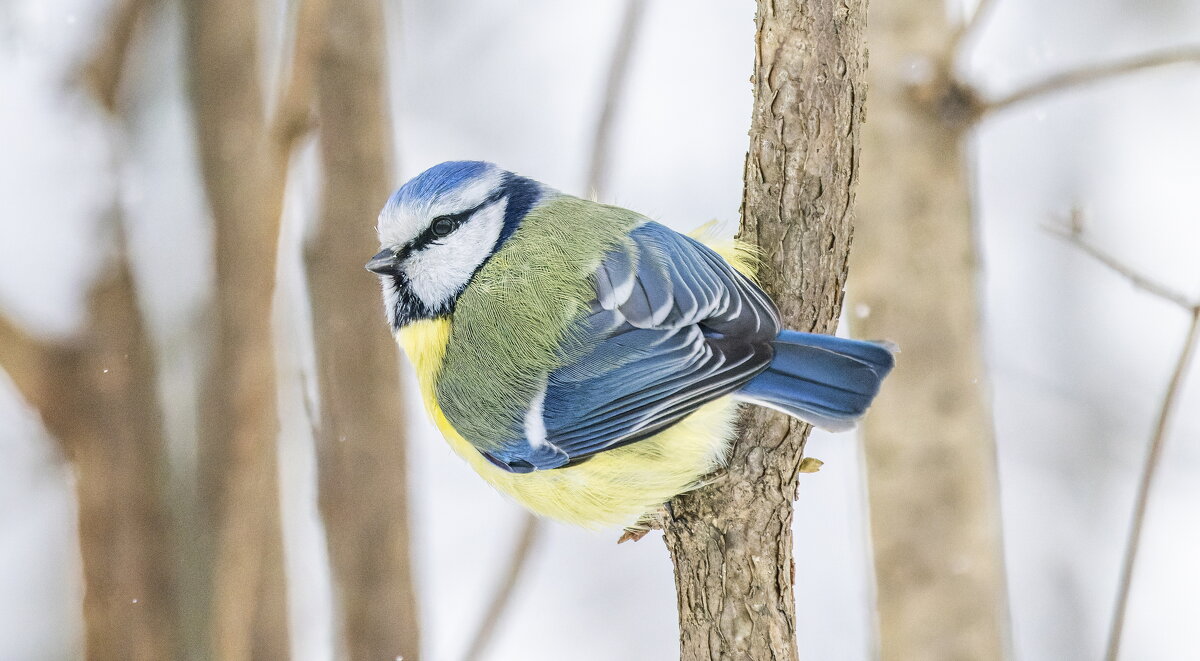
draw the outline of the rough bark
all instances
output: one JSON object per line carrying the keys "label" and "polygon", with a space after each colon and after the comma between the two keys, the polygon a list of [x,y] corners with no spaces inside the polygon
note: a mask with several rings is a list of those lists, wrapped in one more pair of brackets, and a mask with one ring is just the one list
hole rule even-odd
{"label": "rough bark", "polygon": [[374,276],[363,269],[363,264],[378,249],[372,223],[388,194],[391,183],[392,133],[387,111],[384,24],[380,0],[343,0],[327,17],[327,34],[316,80],[320,154],[324,173],[323,199],[317,229],[306,248],[306,265],[310,291],[320,407],[314,426],[318,453],[319,501],[333,574],[345,658],[356,660],[419,658],[417,608],[410,556],[403,403],[396,345],[379,322],[381,306]]}
{"label": "rough bark", "polygon": [[211,654],[222,659],[281,659],[289,657],[276,454],[278,429],[271,316],[278,232],[287,157],[267,128],[259,79],[256,5],[236,0],[186,2],[191,94],[205,187],[214,222],[216,274],[212,312],[215,331],[210,363],[203,388],[200,460],[200,495],[206,515],[199,544],[216,542],[209,555],[217,563],[201,581],[211,586]]}
{"label": "rough bark", "polygon": [[[942,0],[905,0],[873,3],[868,40],[871,50],[870,100],[865,131],[851,295],[861,313],[851,316],[856,336],[892,339],[902,347],[897,367],[864,424],[882,659],[1000,659],[1006,655],[1006,600],[998,508],[995,451],[982,361],[971,201],[962,139],[978,108],[973,93],[954,82],[948,50],[953,34]],[[925,63],[926,78],[913,80],[913,61]]]}
{"label": "rough bark", "polygon": [[[837,324],[846,277],[858,159],[866,60],[863,38],[866,0],[838,3],[760,0],[758,4],[753,109],[742,212],[742,238],[761,247],[763,259],[761,283],[779,305],[787,326],[803,331],[832,332]],[[809,427],[757,407],[747,412],[727,469],[706,487],[672,500],[664,536],[675,566],[683,659],[797,659],[792,521],[797,476]]]}
{"label": "rough bark", "polygon": [[79,335],[65,342],[45,343],[30,337],[6,319],[0,318],[0,362],[27,401],[38,410],[47,428],[59,441],[74,470],[84,587],[85,656],[94,660],[179,658],[179,614],[165,475],[165,446],[154,356],[137,304],[130,268],[124,255],[94,283],[89,297],[87,321]]}

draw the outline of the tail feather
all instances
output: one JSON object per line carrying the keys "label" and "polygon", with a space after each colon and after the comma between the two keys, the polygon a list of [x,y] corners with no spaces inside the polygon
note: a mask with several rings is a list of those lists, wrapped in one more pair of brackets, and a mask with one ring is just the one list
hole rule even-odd
{"label": "tail feather", "polygon": [[882,381],[894,366],[894,345],[784,330],[774,343],[775,355],[768,369],[749,381],[737,394],[741,399],[778,410],[825,429],[839,431],[850,429],[865,412],[878,392]]}

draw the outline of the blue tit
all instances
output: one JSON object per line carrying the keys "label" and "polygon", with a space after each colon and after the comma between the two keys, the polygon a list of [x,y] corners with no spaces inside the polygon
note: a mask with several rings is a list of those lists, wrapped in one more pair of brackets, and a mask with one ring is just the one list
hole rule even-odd
{"label": "blue tit", "polygon": [[712,244],[676,232],[633,211],[574,197],[484,162],[445,162],[422,173],[393,193],[378,218],[381,250],[366,266],[381,278],[387,321],[415,369],[426,408],[454,451],[487,481],[537,514],[590,527],[630,524],[676,495],[696,486],[725,460],[733,434],[738,405],[744,402],[769,407],[831,431],[850,429],[865,412],[895,362],[889,345],[781,329],[778,309],[752,279],[753,258],[732,242]]}

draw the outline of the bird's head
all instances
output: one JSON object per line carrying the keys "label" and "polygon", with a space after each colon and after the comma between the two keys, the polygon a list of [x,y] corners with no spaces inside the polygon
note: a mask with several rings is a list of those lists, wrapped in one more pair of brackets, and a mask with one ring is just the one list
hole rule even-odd
{"label": "bird's head", "polygon": [[473,161],[455,161],[436,165],[407,182],[390,197],[378,218],[378,232],[382,249],[365,267],[381,277],[388,319],[394,331],[416,320],[434,318],[453,312],[456,301],[477,271],[518,227],[523,217],[548,191],[539,183],[503,170],[489,163]]}

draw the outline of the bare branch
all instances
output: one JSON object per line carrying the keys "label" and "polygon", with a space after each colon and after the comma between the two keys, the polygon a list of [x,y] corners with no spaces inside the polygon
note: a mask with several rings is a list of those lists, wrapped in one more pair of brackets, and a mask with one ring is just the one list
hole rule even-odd
{"label": "bare branch", "polygon": [[601,111],[598,118],[592,143],[592,154],[585,187],[586,192],[594,195],[605,188],[605,178],[607,174],[613,120],[623,100],[632,51],[642,24],[647,4],[646,0],[628,0],[617,37],[607,78]]}
{"label": "bare branch", "polygon": [[210,0],[183,3],[188,51],[188,79],[200,165],[214,226],[215,274],[211,314],[215,333],[213,349],[202,381],[198,489],[203,533],[196,542],[199,581],[208,589],[207,621],[194,630],[211,634],[210,639],[188,641],[188,646],[221,659],[287,658],[289,645],[277,470],[278,425],[274,344],[271,312],[275,281],[279,225],[289,157],[267,133],[259,68],[258,7],[239,0]]}
{"label": "bare branch", "polygon": [[1200,334],[1200,304],[1192,308],[1190,325],[1160,409],[1136,495],[1130,534],[1124,555],[1106,653],[1106,661],[1117,661],[1136,561],[1140,545],[1151,490],[1161,458],[1163,447],[1175,405]]}
{"label": "bare branch", "polygon": [[1124,555],[1106,652],[1106,661],[1117,661],[1136,561],[1148,508],[1150,494],[1158,469],[1171,418],[1192,356],[1200,339],[1200,300],[1194,300],[1140,273],[1135,269],[1096,247],[1086,238],[1082,213],[1078,210],[1073,210],[1066,228],[1054,227],[1047,228],[1115,272],[1131,281],[1137,288],[1174,304],[1190,313],[1190,324],[1160,407],[1136,494],[1129,537]]}
{"label": "bare branch", "polygon": [[1129,280],[1134,286],[1148,293],[1170,302],[1184,309],[1192,309],[1197,303],[1182,293],[1151,279],[1098,247],[1084,235],[1082,216],[1077,209],[1071,215],[1068,227],[1046,226],[1047,231],[1065,240],[1113,271]]}
{"label": "bare branch", "polygon": [[533,515],[526,513],[521,531],[513,548],[508,565],[488,607],[481,619],[480,624],[464,656],[462,661],[477,661],[482,658],[494,635],[496,629],[511,601],[512,595],[524,571],[526,562],[539,536],[541,522]]}
{"label": "bare branch", "polygon": [[1200,45],[1138,56],[1110,63],[1101,64],[1054,75],[991,101],[986,104],[984,110],[985,114],[1005,110],[1015,105],[1048,95],[1102,82],[1148,69],[1178,64],[1200,64]]}
{"label": "bare branch", "polygon": [[108,113],[116,113],[116,100],[131,45],[138,28],[151,8],[155,6],[157,0],[119,0],[111,15],[105,32],[87,60],[83,64],[77,74],[78,79]]}
{"label": "bare branch", "polygon": [[[855,201],[856,219],[848,289],[855,306],[870,310],[870,315],[850,315],[852,336],[896,341],[905,351],[860,428],[865,462],[871,556],[874,573],[876,639],[868,643],[880,661],[905,661],[916,658],[1001,661],[1009,648],[1008,611],[996,466],[996,442],[988,395],[975,385],[984,369],[979,292],[973,284],[979,272],[979,247],[968,219],[973,212],[969,149],[963,149],[965,135],[974,125],[979,105],[977,93],[952,70],[949,52],[913,68],[913,53],[937,54],[955,30],[942,3],[919,0],[870,2],[866,40],[871,50],[867,74],[869,118],[863,128],[861,183]],[[952,258],[928,269],[930,246]]]}
{"label": "bare branch", "polygon": [[[324,36],[320,50],[296,56],[293,80],[304,78],[302,69],[311,68],[315,79],[293,83],[292,94],[309,84],[314,87],[319,124],[317,144],[322,170],[322,192],[317,224],[305,247],[304,264],[307,275],[313,339],[315,385],[320,396],[317,406],[305,397],[317,452],[318,500],[336,598],[336,626],[346,661],[418,657],[421,648],[416,588],[413,581],[407,471],[404,396],[398,368],[396,343],[379,323],[379,292],[361,264],[378,246],[373,230],[364,220],[375,217],[392,184],[393,132],[389,113],[384,9],[382,0],[340,0],[335,11],[326,11],[317,28]],[[328,0],[307,0],[297,31],[297,51],[305,51],[305,22],[315,20],[313,7]]]}
{"label": "bare branch", "polygon": [[952,36],[947,51],[947,60],[952,61],[965,55],[966,51],[972,46],[990,17],[993,11],[998,4],[997,0],[979,0],[970,16],[959,25]]}
{"label": "bare branch", "polygon": [[[130,258],[118,233],[118,246],[112,263],[101,272],[89,291],[87,324],[80,336],[56,350],[53,382],[48,383],[47,403],[40,413],[67,453],[74,469],[82,564],[86,587],[83,604],[87,658],[178,658],[181,653],[181,619],[176,538],[166,533],[171,527],[171,489],[167,474],[167,447],[158,390],[158,371],[152,344],[140,309]],[[113,219],[121,232],[119,217]]]}
{"label": "bare branch", "polygon": [[46,378],[45,370],[53,347],[36,339],[19,326],[6,315],[0,312],[0,366],[8,375],[27,402],[36,408],[41,408],[43,395],[42,391]]}
{"label": "bare branch", "polygon": [[299,0],[293,27],[293,40],[287,67],[280,77],[281,86],[276,98],[277,105],[270,126],[272,134],[278,146],[285,156],[290,153],[292,145],[313,126],[312,108],[317,70],[317,60],[322,50],[326,34],[325,24],[329,8],[329,0]]}

